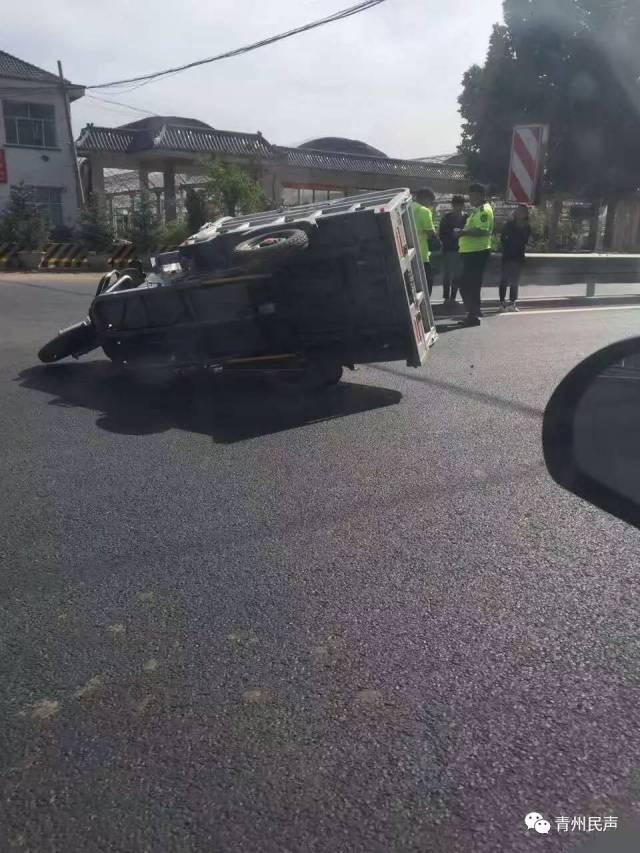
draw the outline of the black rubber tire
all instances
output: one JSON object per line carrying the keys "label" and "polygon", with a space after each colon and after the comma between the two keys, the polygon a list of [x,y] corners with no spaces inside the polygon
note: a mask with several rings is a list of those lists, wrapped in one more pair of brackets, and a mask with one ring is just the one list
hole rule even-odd
{"label": "black rubber tire", "polygon": [[235,246],[232,252],[234,260],[244,265],[272,268],[283,264],[297,254],[307,249],[309,244],[309,238],[305,231],[298,229],[281,229],[248,239]]}
{"label": "black rubber tire", "polygon": [[306,368],[291,373],[276,371],[268,374],[268,382],[273,391],[283,396],[297,396],[321,391],[339,383],[343,374],[343,366],[337,363],[320,361],[308,364]]}
{"label": "black rubber tire", "polygon": [[59,332],[57,336],[42,347],[38,353],[39,360],[44,363],[53,363],[69,356],[79,356],[97,348],[99,344],[95,327],[91,321],[85,320]]}

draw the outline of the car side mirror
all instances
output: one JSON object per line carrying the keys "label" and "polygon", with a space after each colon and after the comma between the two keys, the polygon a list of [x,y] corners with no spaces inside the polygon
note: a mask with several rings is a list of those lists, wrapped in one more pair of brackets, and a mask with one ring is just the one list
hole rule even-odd
{"label": "car side mirror", "polygon": [[618,342],[595,353],[582,362],[569,373],[554,392],[545,410],[543,425],[543,451],[548,471],[560,486],[620,519],[640,528],[640,337]]}

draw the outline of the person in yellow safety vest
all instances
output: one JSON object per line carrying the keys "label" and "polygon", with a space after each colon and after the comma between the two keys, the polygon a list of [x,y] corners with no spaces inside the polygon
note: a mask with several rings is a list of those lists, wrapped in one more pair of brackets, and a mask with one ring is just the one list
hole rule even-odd
{"label": "person in yellow safety vest", "polygon": [[412,206],[418,239],[418,250],[425,269],[429,295],[431,296],[434,279],[433,271],[430,261],[430,251],[429,240],[436,237],[432,211],[436,200],[435,193],[429,188],[421,188],[414,193],[415,200]]}
{"label": "person in yellow safety vest", "polygon": [[481,291],[484,273],[490,256],[492,236],[494,227],[494,213],[492,207],[486,200],[486,190],[482,184],[472,184],[469,188],[469,196],[472,210],[459,234],[459,253],[462,261],[461,292],[467,315],[460,325],[465,326],[479,326],[481,322]]}

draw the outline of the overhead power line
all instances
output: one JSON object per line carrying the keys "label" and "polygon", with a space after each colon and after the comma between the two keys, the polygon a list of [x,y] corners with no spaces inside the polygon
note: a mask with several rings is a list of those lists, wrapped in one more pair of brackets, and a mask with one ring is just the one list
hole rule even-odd
{"label": "overhead power line", "polygon": [[387,1],[385,0],[365,0],[356,5],[288,31],[262,40],[249,45],[231,50],[213,57],[199,60],[176,67],[140,76],[87,86],[86,89],[102,89],[134,83],[143,85],[168,75],[178,73],[202,65],[244,54],[260,48],[330,23],[342,20],[368,10]]}
{"label": "overhead power line", "polygon": [[118,105],[118,106],[127,108],[127,109],[151,116],[156,116],[159,114],[115,100],[105,98],[90,94],[85,96],[94,100],[108,104]]}

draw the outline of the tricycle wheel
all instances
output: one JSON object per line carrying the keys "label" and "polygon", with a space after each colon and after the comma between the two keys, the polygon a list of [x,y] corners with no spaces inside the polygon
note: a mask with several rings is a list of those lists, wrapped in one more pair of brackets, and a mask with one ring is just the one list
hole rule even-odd
{"label": "tricycle wheel", "polygon": [[42,363],[52,363],[69,356],[78,357],[98,347],[98,340],[95,328],[91,320],[87,319],[59,332],[57,336],[42,347],[38,353],[38,357]]}
{"label": "tricycle wheel", "polygon": [[296,254],[308,248],[309,238],[303,230],[297,229],[283,229],[257,236],[242,242],[235,246],[233,250],[233,258],[242,264],[256,267],[272,269],[282,264]]}
{"label": "tricycle wheel", "polygon": [[320,391],[340,382],[343,372],[343,368],[341,364],[330,362],[312,362],[299,370],[283,371],[275,371],[268,375],[268,382],[272,389],[277,393],[284,396],[293,396]]}

